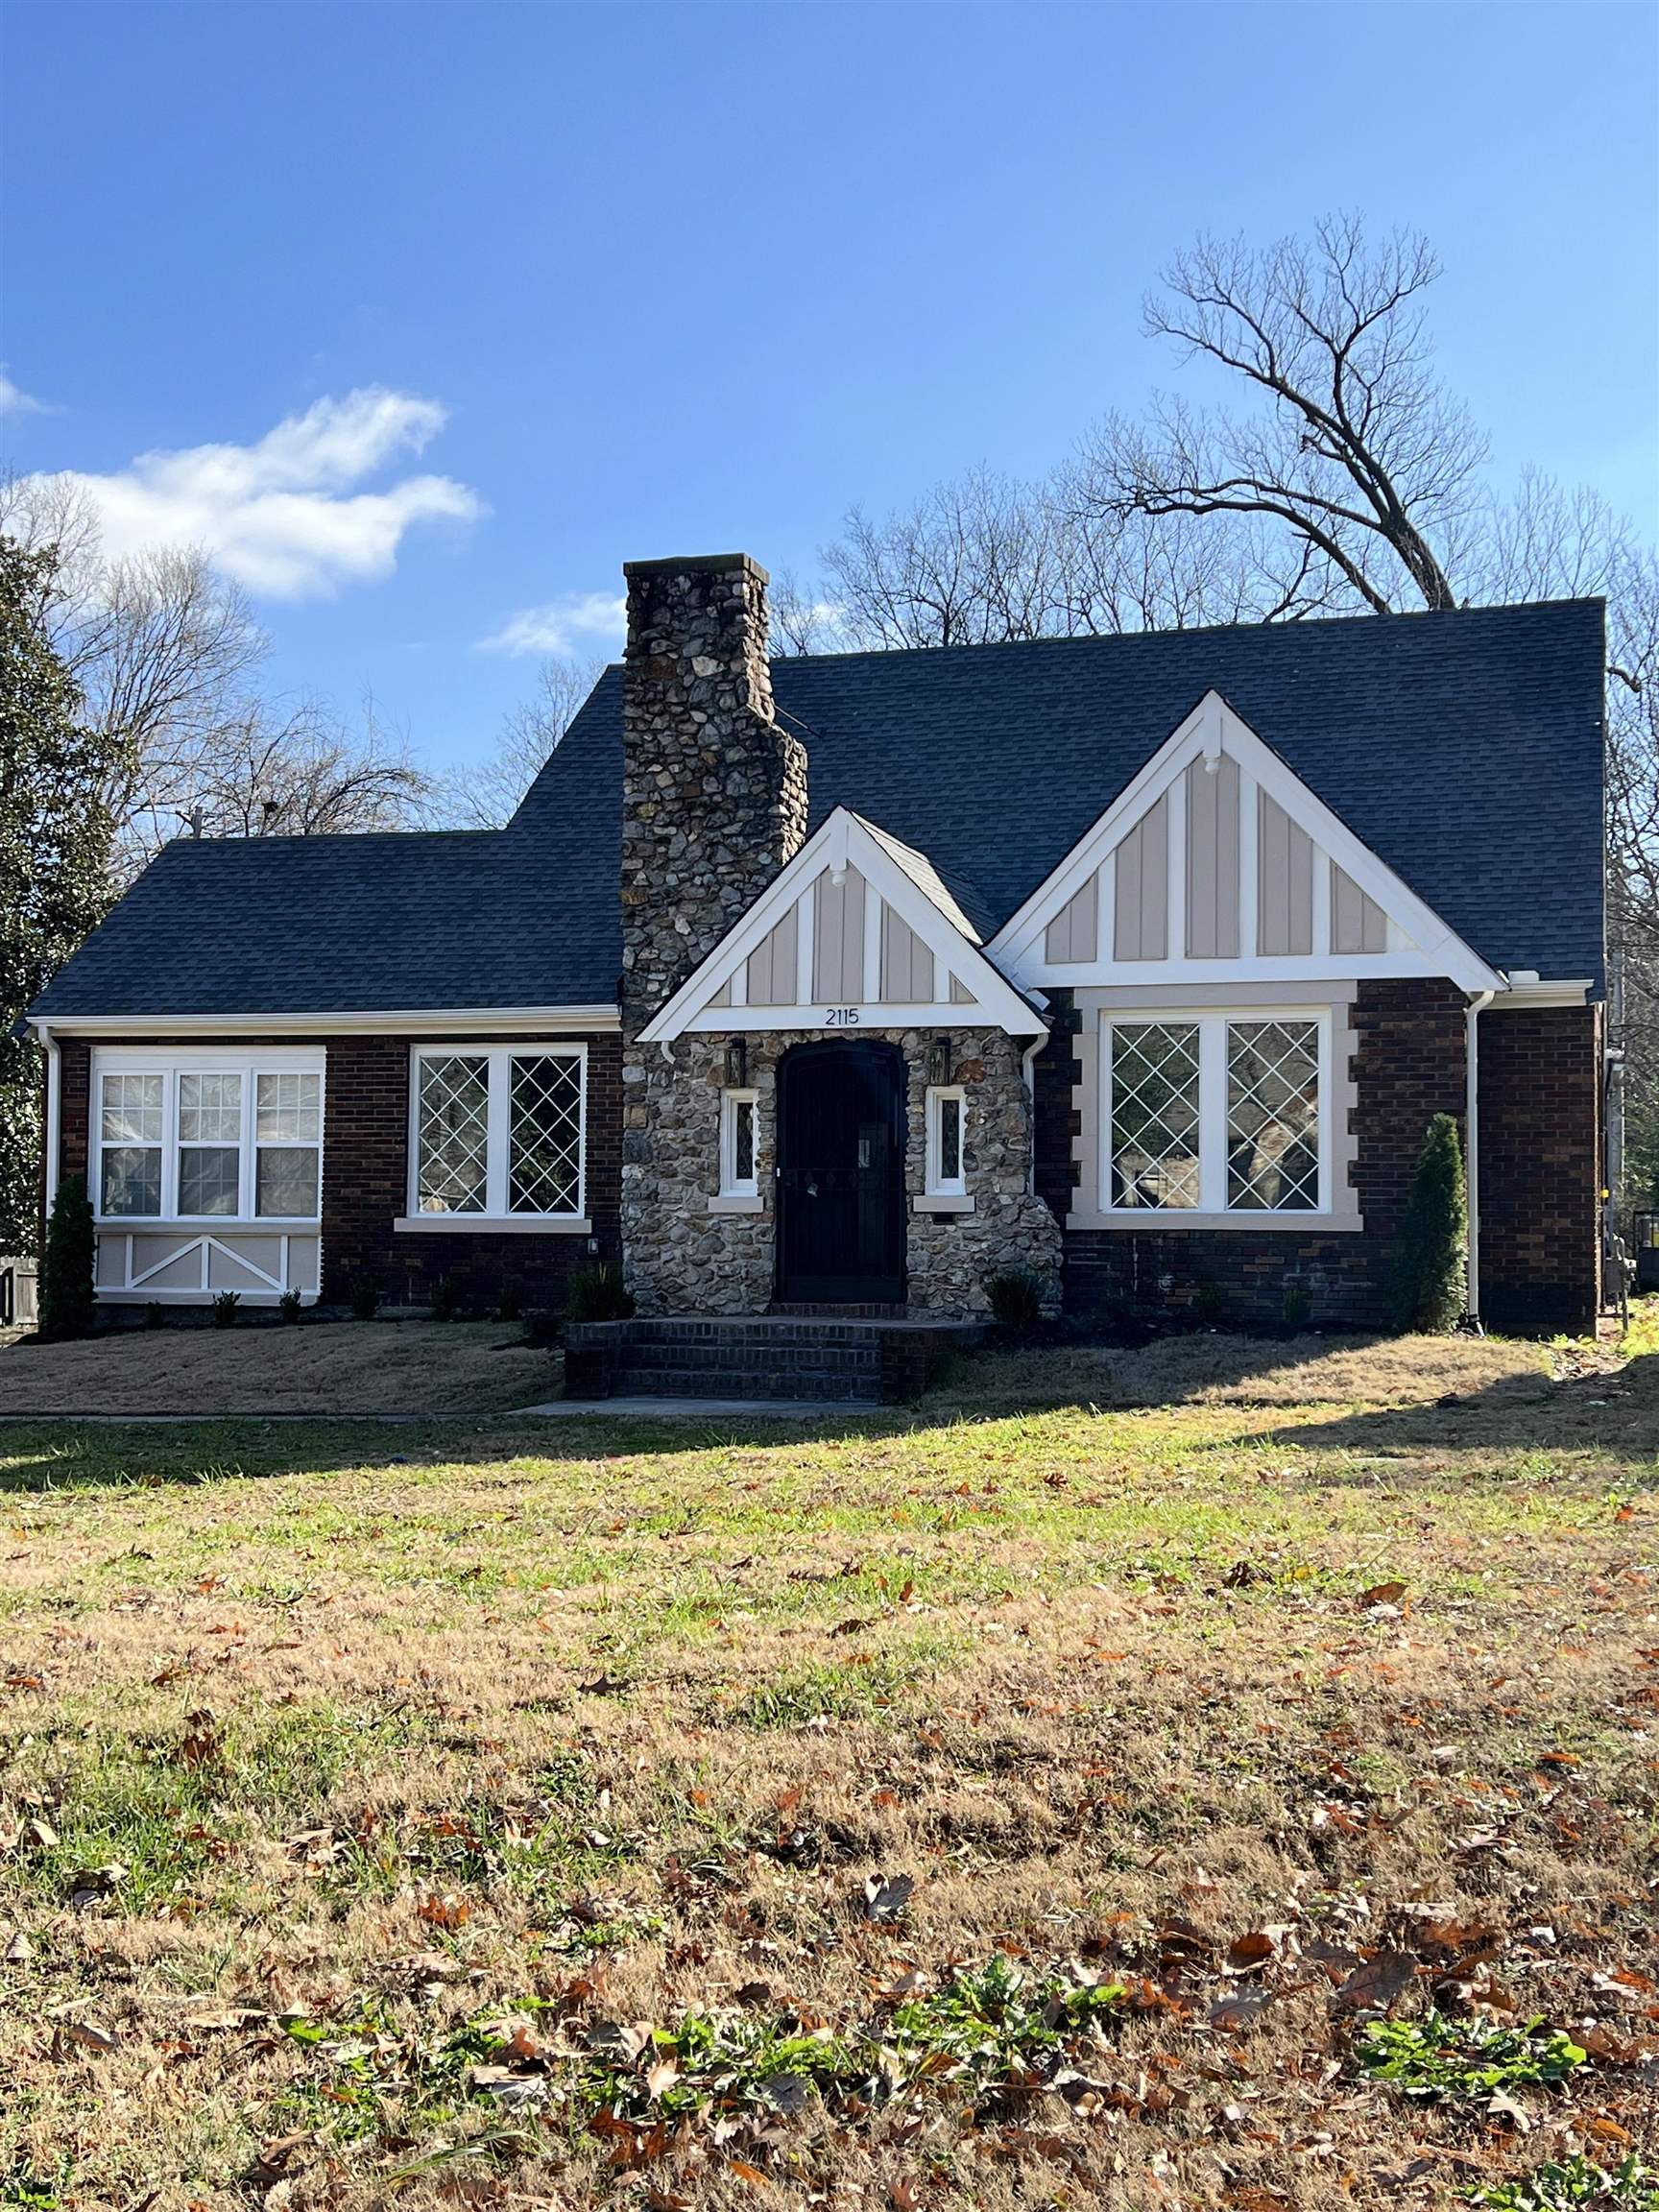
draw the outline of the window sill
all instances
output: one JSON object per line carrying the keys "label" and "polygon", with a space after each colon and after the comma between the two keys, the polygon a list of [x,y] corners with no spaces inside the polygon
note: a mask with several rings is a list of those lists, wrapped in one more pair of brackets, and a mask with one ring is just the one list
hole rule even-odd
{"label": "window sill", "polygon": [[1101,1214],[1071,1213],[1064,1225],[1068,1231],[1114,1231],[1159,1235],[1171,1232],[1214,1231],[1322,1234],[1361,1232],[1364,1219],[1355,1213],[1242,1211],[1212,1212],[1146,1207]]}
{"label": "window sill", "polygon": [[719,1194],[708,1198],[708,1213],[714,1214],[755,1215],[764,1212],[764,1201],[759,1195]]}
{"label": "window sill", "polygon": [[912,1203],[915,1213],[926,1214],[967,1214],[975,1211],[975,1201],[973,1196],[962,1193],[924,1193],[913,1198]]}
{"label": "window sill", "polygon": [[508,1235],[591,1235],[592,1220],[585,1218],[518,1215],[495,1216],[472,1214],[448,1214],[396,1217],[391,1225],[397,1233]]}

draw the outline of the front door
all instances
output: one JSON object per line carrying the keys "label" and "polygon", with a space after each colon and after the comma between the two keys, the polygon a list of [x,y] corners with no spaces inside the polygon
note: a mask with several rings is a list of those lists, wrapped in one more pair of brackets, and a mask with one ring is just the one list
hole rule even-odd
{"label": "front door", "polygon": [[903,1211],[906,1085],[903,1056],[897,1046],[872,1041],[830,1041],[792,1047],[782,1058],[779,1070],[778,1295],[788,1303],[899,1303],[903,1297],[904,1215]]}

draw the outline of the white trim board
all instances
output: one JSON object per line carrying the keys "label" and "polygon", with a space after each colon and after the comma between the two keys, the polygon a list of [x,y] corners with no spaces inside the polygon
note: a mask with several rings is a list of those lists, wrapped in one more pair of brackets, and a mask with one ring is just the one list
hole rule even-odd
{"label": "white trim board", "polygon": [[[1503,990],[1504,979],[1451,929],[1213,689],[1154,754],[1047,878],[1001,927],[986,950],[1024,987],[1112,982],[1301,980],[1352,975],[1357,966],[1369,974],[1448,976],[1465,990]],[[1245,796],[1253,807],[1256,789],[1266,792],[1384,913],[1390,925],[1388,952],[1373,955],[1334,955],[1316,947],[1312,955],[1244,955],[1229,960],[1192,960],[1176,955],[1171,936],[1171,957],[1162,962],[1128,962],[1097,957],[1094,963],[1048,963],[1044,941],[1048,924],[1104,863],[1145,811],[1166,793],[1178,792],[1190,765],[1226,754],[1238,761]],[[1171,884],[1184,863],[1184,847],[1171,834]],[[1254,893],[1255,867],[1240,870]],[[1254,844],[1247,841],[1244,857],[1254,860]]]}
{"label": "white trim board", "polygon": [[613,1031],[620,1027],[620,1013],[614,1003],[530,1008],[435,1010],[392,1009],[367,1012],[155,1015],[128,1014],[29,1017],[32,1025],[43,1035],[87,1035],[118,1042],[153,1037],[323,1037],[338,1034],[403,1035],[444,1037],[462,1030],[480,1036],[494,1034],[557,1036]]}
{"label": "white trim board", "polygon": [[[688,1031],[815,1030],[837,1027],[889,1028],[933,1026],[962,1029],[999,1027],[1012,1036],[1041,1036],[1046,1026],[1042,1017],[981,950],[964,916],[948,912],[927,896],[893,854],[889,838],[845,807],[836,808],[641,1031],[641,1042],[668,1044]],[[851,866],[931,950],[937,968],[955,975],[972,995],[971,1004],[943,998],[929,1004],[891,1004],[868,998],[873,966],[870,927],[865,930],[865,998],[859,1003],[830,1010],[811,1001],[784,1007],[752,1008],[740,1003],[715,1007],[710,1001],[742,972],[749,956],[824,871],[841,876]],[[850,1017],[843,1022],[826,1022],[830,1010]]]}

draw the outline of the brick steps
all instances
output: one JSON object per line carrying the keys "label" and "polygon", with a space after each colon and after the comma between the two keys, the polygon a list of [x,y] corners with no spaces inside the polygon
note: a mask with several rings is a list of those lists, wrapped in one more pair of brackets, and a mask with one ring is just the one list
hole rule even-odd
{"label": "brick steps", "polygon": [[970,1343],[979,1334],[973,1324],[858,1318],[661,1316],[616,1322],[571,1324],[565,1330],[565,1390],[567,1398],[599,1399],[614,1395],[721,1399],[795,1400],[854,1405],[904,1402],[920,1396],[935,1360],[947,1346]]}

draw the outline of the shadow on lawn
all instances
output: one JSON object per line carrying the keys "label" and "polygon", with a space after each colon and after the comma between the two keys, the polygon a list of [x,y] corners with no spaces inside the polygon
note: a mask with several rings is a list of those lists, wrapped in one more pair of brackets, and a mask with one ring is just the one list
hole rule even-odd
{"label": "shadow on lawn", "polygon": [[[1401,1406],[1354,1409],[1323,1422],[1286,1424],[1274,1439],[1304,1452],[1436,1463],[1528,1453],[1604,1455],[1651,1482],[1659,1479],[1659,1353],[1633,1358],[1621,1371],[1581,1374],[1558,1381],[1540,1375],[1508,1376],[1478,1391]],[[1322,1472],[1325,1480],[1342,1480],[1344,1469],[1333,1465]]]}

